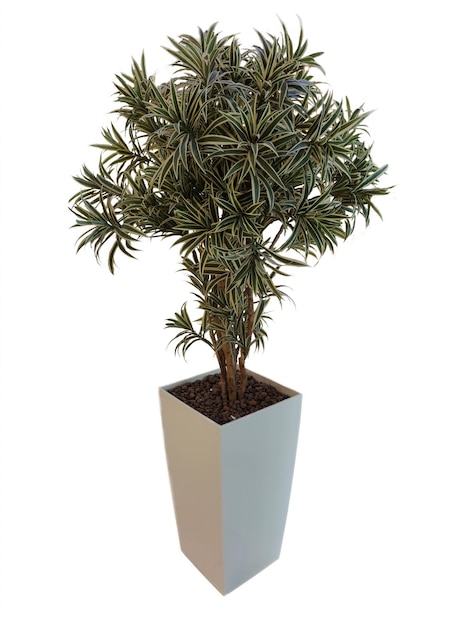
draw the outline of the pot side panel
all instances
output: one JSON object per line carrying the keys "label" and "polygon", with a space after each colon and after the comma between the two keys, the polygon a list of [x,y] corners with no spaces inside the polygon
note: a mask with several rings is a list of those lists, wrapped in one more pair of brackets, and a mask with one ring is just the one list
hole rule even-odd
{"label": "pot side panel", "polygon": [[186,405],[161,388],[160,398],[165,446],[172,494],[181,550],[216,588],[223,593],[222,501],[221,490],[220,427]]}
{"label": "pot side panel", "polygon": [[222,427],[222,476],[224,547],[224,570],[225,594],[237,587],[279,558],[288,509],[296,454],[301,408],[301,395],[297,394],[280,403]]}

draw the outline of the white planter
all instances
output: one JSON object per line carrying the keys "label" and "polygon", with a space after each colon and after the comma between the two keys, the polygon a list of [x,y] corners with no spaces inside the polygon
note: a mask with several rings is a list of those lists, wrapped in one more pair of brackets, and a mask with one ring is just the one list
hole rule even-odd
{"label": "white planter", "polygon": [[277,388],[290,397],[278,403],[223,425],[218,424],[171,395],[167,390],[181,384],[218,372],[215,371],[159,388],[165,446],[175,513],[181,549],[186,556],[222,594],[227,594],[279,558],[288,508],[296,454],[302,395],[252,372],[248,374]]}

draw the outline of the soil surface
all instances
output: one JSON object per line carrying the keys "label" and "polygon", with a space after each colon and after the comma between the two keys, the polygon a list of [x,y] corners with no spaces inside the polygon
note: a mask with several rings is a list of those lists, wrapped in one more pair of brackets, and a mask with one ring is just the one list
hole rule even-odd
{"label": "soil surface", "polygon": [[288,396],[279,391],[271,385],[258,381],[253,376],[248,376],[246,389],[243,399],[230,407],[224,405],[221,393],[220,374],[214,374],[198,380],[180,385],[167,391],[185,403],[219,424],[224,424],[286,399]]}

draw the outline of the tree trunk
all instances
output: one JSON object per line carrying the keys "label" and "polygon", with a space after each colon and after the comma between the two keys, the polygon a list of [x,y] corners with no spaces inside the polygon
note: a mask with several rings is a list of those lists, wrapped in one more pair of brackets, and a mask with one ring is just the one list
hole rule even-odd
{"label": "tree trunk", "polygon": [[237,398],[236,369],[236,363],[233,357],[233,353],[229,344],[225,343],[222,349],[225,362],[227,377],[227,396],[228,406],[232,405],[236,402]]}
{"label": "tree trunk", "polygon": [[240,376],[239,393],[239,399],[242,399],[246,389],[247,379],[247,375],[245,365],[245,356],[242,351],[239,358],[239,372]]}
{"label": "tree trunk", "polygon": [[254,326],[254,314],[253,291],[250,287],[247,287],[245,292],[246,298],[245,335],[244,345],[240,351],[239,363],[240,375],[239,398],[240,400],[245,393],[247,381],[247,376],[245,366],[245,362],[250,350]]}
{"label": "tree trunk", "polygon": [[227,389],[227,371],[223,354],[219,348],[218,345],[219,340],[215,331],[211,330],[210,333],[211,339],[213,346],[218,362],[220,370],[220,379],[222,395],[224,402],[228,402]]}
{"label": "tree trunk", "polygon": [[[221,387],[224,403],[230,407],[232,405],[243,398],[246,388],[247,382],[247,375],[245,365],[245,361],[250,349],[254,327],[254,314],[253,291],[251,288],[247,287],[245,291],[245,303],[244,320],[245,326],[243,338],[239,338],[238,347],[220,337],[220,333],[214,330],[210,331],[211,340],[218,360],[221,374]],[[213,321],[216,325],[220,322],[215,315]]]}

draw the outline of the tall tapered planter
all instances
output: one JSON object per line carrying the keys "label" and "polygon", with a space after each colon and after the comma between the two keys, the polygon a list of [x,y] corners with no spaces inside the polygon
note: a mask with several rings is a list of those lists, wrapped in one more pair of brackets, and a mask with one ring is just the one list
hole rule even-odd
{"label": "tall tapered planter", "polygon": [[[174,397],[168,390],[193,378],[160,388],[160,401],[166,454],[180,545],[184,554],[223,595],[235,589],[279,558],[286,520],[293,476],[301,411],[301,394],[249,371],[252,376],[279,388],[288,398],[276,404],[223,425],[218,424]],[[201,378],[215,372],[209,372],[195,378]]]}

